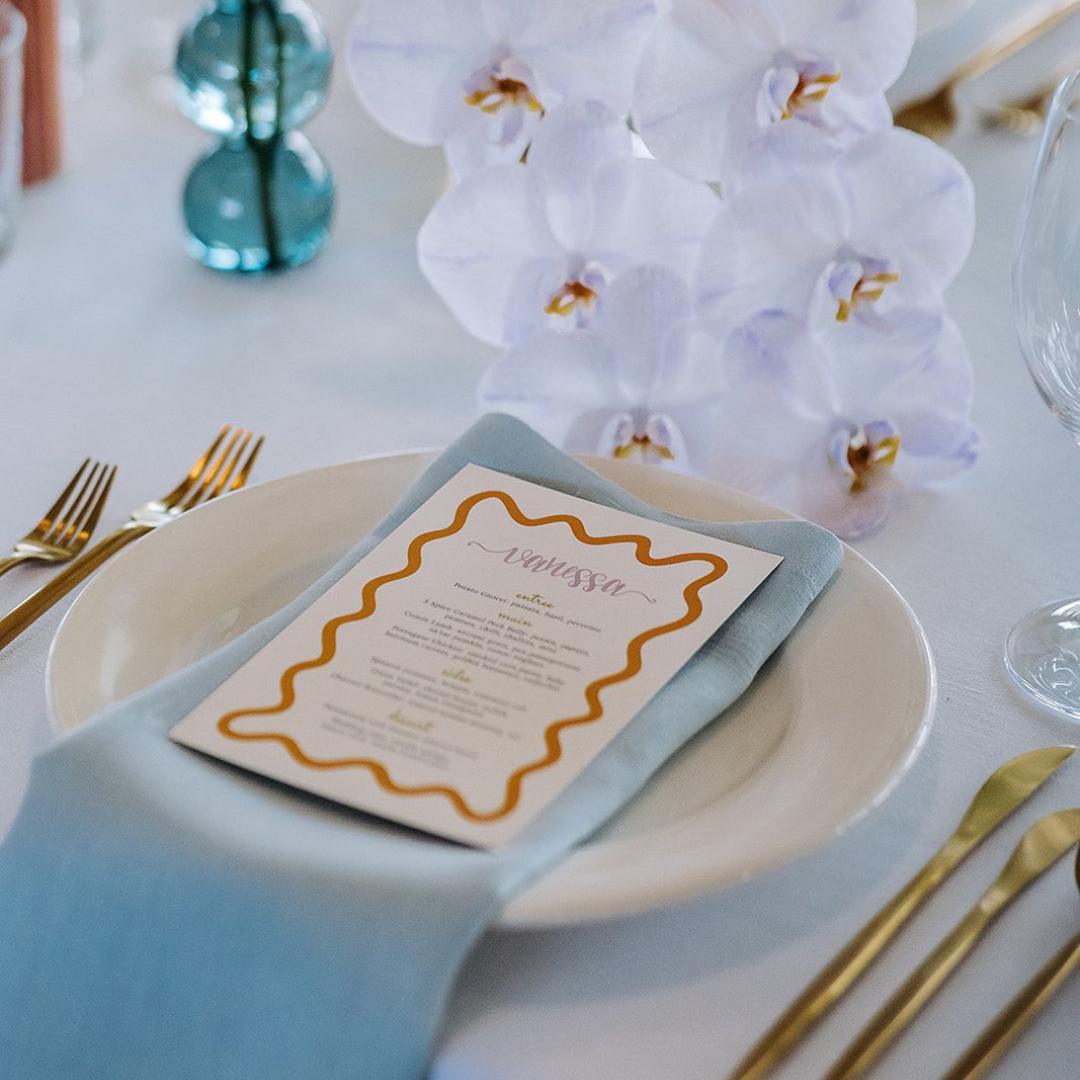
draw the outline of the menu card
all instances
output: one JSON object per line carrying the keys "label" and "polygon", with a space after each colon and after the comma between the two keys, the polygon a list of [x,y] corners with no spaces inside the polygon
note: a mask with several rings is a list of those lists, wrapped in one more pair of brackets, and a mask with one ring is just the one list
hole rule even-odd
{"label": "menu card", "polygon": [[780,563],[780,557],[619,511],[470,464],[431,497],[340,580],[170,731],[172,740],[263,775],[394,821],[474,846],[492,848],[512,840],[605,746]]}

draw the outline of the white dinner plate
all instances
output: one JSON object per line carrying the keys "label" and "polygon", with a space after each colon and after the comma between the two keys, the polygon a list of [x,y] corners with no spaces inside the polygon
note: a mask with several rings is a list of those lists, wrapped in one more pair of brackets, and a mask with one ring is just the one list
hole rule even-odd
{"label": "white dinner plate", "polygon": [[[614,822],[508,904],[501,921],[512,926],[555,925],[636,912],[684,899],[763,872],[816,847],[880,802],[910,764],[926,737],[935,701],[934,670],[925,637],[911,609],[889,583],[858,554],[847,548],[837,577],[737,704],[673,758]],[[373,526],[434,455],[418,452],[372,458],[269,481],[198,508],[135,543],[100,571],[70,608],[51,646],[47,677],[51,716],[64,730],[215,649],[291,600]],[[650,503],[685,516],[731,521],[790,516],[733,490],[641,465],[591,458],[588,463]]]}

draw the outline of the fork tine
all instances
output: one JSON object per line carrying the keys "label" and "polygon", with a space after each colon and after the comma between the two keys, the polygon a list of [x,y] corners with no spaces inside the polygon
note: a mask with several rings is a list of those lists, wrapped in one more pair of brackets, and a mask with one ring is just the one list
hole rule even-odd
{"label": "fork tine", "polygon": [[45,535],[50,531],[57,517],[65,506],[69,497],[79,482],[91,459],[87,457],[84,461],[54,504],[45,514],[36,527],[31,531],[30,536],[40,539],[44,539]]}
{"label": "fork tine", "polygon": [[218,476],[212,490],[206,496],[207,501],[221,494],[240,461],[252,438],[252,431],[245,431],[242,439],[236,447],[235,452],[228,463]]}
{"label": "fork tine", "polygon": [[44,537],[46,542],[63,545],[73,516],[78,514],[84,502],[88,497],[99,471],[100,463],[95,462],[83,481],[76,496],[66,511],[62,511]]}
{"label": "fork tine", "polygon": [[257,439],[251,451],[243,465],[239,473],[233,480],[228,489],[230,492],[241,489],[246,483],[251,470],[264,442],[264,438],[261,434]]}
{"label": "fork tine", "polygon": [[[54,540],[59,546],[70,548],[79,535],[81,521],[85,519],[97,498],[107,471],[107,466],[100,463],[96,463],[87,481],[88,490],[80,494],[80,499],[70,509],[61,525],[62,533]],[[88,487],[93,480],[93,487]]]}
{"label": "fork tine", "polygon": [[185,498],[181,507],[181,512],[192,508],[204,500],[206,494],[211,488],[215,479],[221,472],[243,432],[241,428],[236,428],[229,437],[216,459],[205,469],[198,486]]}
{"label": "fork tine", "polygon": [[72,524],[69,544],[78,550],[87,542],[97,523],[110,491],[116,471],[116,465],[109,467],[104,465],[91,498],[81,512],[77,521]]}
{"label": "fork tine", "polygon": [[214,440],[203,454],[192,466],[188,473],[178,486],[160,500],[162,505],[166,508],[171,508],[177,505],[192,487],[196,484],[231,428],[231,424],[224,424]]}

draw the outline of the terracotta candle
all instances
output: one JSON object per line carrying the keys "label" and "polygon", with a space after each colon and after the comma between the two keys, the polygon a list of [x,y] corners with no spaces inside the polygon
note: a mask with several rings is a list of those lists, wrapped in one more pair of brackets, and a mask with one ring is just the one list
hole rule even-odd
{"label": "terracotta candle", "polygon": [[15,6],[22,11],[27,21],[27,34],[24,49],[23,156],[23,184],[28,185],[53,175],[60,169],[62,144],[61,109],[61,68],[58,0],[14,0]]}

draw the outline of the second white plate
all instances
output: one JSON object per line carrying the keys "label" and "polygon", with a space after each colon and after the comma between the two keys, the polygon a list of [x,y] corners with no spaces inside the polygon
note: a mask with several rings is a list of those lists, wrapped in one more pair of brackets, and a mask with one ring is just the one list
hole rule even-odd
{"label": "second white plate", "polygon": [[[738,703],[670,761],[612,824],[508,904],[502,925],[529,926],[570,923],[647,910],[751,877],[813,849],[881,801],[912,761],[927,733],[935,701],[934,670],[924,635],[909,607],[886,580],[848,547],[838,576]],[[295,597],[373,526],[434,455],[410,453],[368,459],[269,481],[208,504],[141,540],[102,569],[69,610],[52,644],[47,675],[51,715],[59,728],[68,728],[217,648]],[[649,467],[592,459],[588,463],[650,503],[687,517],[732,521],[789,516],[735,491]]]}

